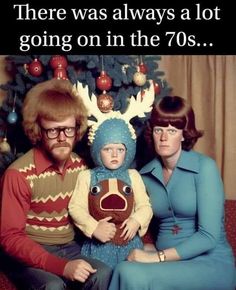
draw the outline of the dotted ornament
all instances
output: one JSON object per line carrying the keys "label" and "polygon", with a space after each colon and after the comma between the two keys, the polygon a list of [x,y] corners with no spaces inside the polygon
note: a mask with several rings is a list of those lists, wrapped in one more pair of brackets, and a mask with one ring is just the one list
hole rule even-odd
{"label": "dotted ornament", "polygon": [[102,93],[102,94],[97,97],[97,104],[100,111],[104,113],[108,113],[109,112],[113,109],[114,103],[112,96],[111,96],[105,92]]}

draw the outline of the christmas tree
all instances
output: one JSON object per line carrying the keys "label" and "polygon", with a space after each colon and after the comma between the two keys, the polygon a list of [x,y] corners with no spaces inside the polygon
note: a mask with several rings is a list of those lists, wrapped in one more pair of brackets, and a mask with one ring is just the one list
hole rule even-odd
{"label": "christmas tree", "polygon": [[[89,93],[94,93],[97,97],[98,107],[103,112],[108,112],[111,110],[119,110],[124,113],[128,105],[130,96],[136,96],[141,91],[150,86],[150,81],[153,82],[155,88],[156,100],[169,93],[170,88],[163,77],[164,73],[158,70],[158,62],[162,58],[159,56],[144,56],[108,55],[25,55],[12,55],[7,57],[7,71],[12,75],[12,80],[9,82],[0,86],[2,89],[7,91],[7,95],[0,109],[0,174],[3,173],[7,166],[19,156],[31,148],[31,145],[24,134],[21,124],[22,118],[21,113],[21,109],[24,98],[28,90],[38,83],[55,77],[62,80],[69,79],[73,84],[79,81],[89,86]],[[142,131],[145,119],[134,118],[132,122],[139,136]],[[77,150],[85,150],[85,146],[81,148],[77,148]]]}

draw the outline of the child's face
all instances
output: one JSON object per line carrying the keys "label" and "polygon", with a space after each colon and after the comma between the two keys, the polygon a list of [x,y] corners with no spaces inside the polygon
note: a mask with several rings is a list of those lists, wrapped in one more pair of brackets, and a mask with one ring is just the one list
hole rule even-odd
{"label": "child's face", "polygon": [[103,165],[107,168],[112,170],[117,169],[123,164],[125,158],[126,152],[126,148],[124,144],[107,144],[101,149],[100,154]]}

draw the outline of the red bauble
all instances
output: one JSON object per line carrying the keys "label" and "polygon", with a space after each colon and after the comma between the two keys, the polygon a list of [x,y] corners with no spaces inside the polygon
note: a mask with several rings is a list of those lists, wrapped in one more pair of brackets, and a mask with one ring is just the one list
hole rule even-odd
{"label": "red bauble", "polygon": [[50,62],[50,66],[54,69],[58,68],[58,67],[66,69],[64,68],[67,68],[68,63],[66,57],[59,55],[55,55],[51,57]]}
{"label": "red bauble", "polygon": [[59,79],[66,80],[68,79],[67,74],[65,68],[59,67],[55,69],[54,70],[54,78]]}
{"label": "red bauble", "polygon": [[112,86],[112,80],[107,74],[105,71],[101,71],[101,72],[100,76],[96,79],[96,82],[97,88],[101,90],[102,91],[106,90],[107,91],[108,89],[109,91]]}
{"label": "red bauble", "polygon": [[155,94],[159,95],[161,91],[159,84],[153,81],[154,89]]}
{"label": "red bauble", "polygon": [[140,63],[138,67],[138,71],[144,74],[146,74],[148,72],[148,68],[146,64],[142,63]]}
{"label": "red bauble", "polygon": [[33,76],[37,77],[41,75],[43,70],[43,67],[41,63],[38,59],[34,59],[27,67],[29,73]]}
{"label": "red bauble", "polygon": [[98,108],[99,108],[101,112],[106,113],[110,112],[113,109],[114,103],[112,96],[109,95],[105,92],[102,93],[102,94],[97,97],[97,102]]}

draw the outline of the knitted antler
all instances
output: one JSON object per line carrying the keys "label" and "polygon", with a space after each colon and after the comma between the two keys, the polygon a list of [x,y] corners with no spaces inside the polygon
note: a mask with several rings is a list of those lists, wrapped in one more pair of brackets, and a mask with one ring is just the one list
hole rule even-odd
{"label": "knitted antler", "polygon": [[[73,87],[73,92],[81,97],[84,103],[84,104],[88,111],[88,116],[94,116],[97,120],[98,121],[104,120],[106,119],[105,114],[100,111],[97,105],[97,97],[93,94],[91,95],[91,99],[90,99],[88,90],[88,86],[83,87],[83,84],[79,82],[78,81],[76,86],[75,84]],[[90,121],[88,122],[94,123],[94,121]]]}
{"label": "knitted antler", "polygon": [[121,118],[127,121],[131,120],[133,117],[137,116],[141,118],[141,117],[145,117],[145,114],[143,113],[147,113],[151,111],[155,96],[154,90],[154,86],[152,82],[149,88],[149,89],[144,90],[144,95],[142,99],[141,92],[141,91],[137,94],[136,99],[132,96],[130,99],[130,102],[127,111],[123,114]]}
{"label": "knitted antler", "polygon": [[90,144],[92,144],[96,134],[96,131],[103,122],[108,119],[121,119],[125,121],[130,131],[132,139],[136,139],[136,135],[133,127],[129,122],[133,117],[137,116],[141,117],[145,117],[145,113],[147,113],[151,111],[155,96],[153,83],[152,82],[149,89],[144,90],[144,97],[141,96],[141,92],[138,93],[136,99],[132,96],[130,99],[130,103],[127,111],[123,114],[119,111],[112,111],[108,113],[102,113],[99,109],[97,105],[97,100],[96,95],[92,94],[90,99],[88,91],[88,86],[83,87],[82,83],[78,82],[77,81],[77,85],[74,85],[73,88],[74,93],[82,98],[85,105],[88,111],[88,116],[94,116],[98,121],[94,121],[88,120],[88,125],[90,128],[89,132],[88,137]]}

